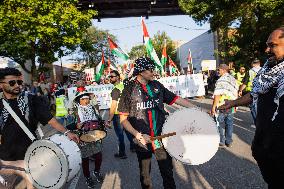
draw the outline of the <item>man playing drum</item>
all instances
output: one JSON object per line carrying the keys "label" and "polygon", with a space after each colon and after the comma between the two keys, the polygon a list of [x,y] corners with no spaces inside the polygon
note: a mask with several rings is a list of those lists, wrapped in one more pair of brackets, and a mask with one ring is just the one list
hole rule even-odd
{"label": "man playing drum", "polygon": [[166,112],[165,112],[163,103],[166,103],[170,105],[174,103],[187,107],[194,107],[189,101],[179,97],[167,89],[159,82],[153,79],[153,71],[155,68],[154,62],[148,58],[141,57],[136,60],[133,74],[134,76],[127,84],[123,90],[118,108],[120,115],[121,123],[127,131],[129,131],[135,138],[139,146],[136,144],[136,150],[140,171],[140,180],[142,188],[152,188],[152,184],[150,175],[151,161],[152,154],[154,154],[158,162],[159,167],[163,180],[164,188],[169,188],[171,189],[176,188],[175,182],[173,176],[173,170],[172,159],[163,147],[161,142],[158,140],[151,141],[150,136],[152,137],[161,135],[163,125],[165,121]]}
{"label": "man playing drum", "polygon": [[24,159],[26,151],[32,142],[30,138],[25,133],[3,105],[3,101],[7,102],[16,114],[27,127],[30,132],[34,135],[39,121],[43,125],[48,124],[60,132],[65,133],[68,137],[76,142],[80,142],[78,136],[68,131],[59,123],[56,120],[51,114],[47,105],[44,99],[38,96],[29,94],[21,93],[23,81],[22,75],[20,71],[14,68],[4,68],[0,70],[0,87],[3,91],[0,95],[0,132],[1,136],[0,155],[0,174],[17,174],[24,178],[27,184],[27,189],[32,189],[33,187],[27,176],[23,170],[24,166]]}

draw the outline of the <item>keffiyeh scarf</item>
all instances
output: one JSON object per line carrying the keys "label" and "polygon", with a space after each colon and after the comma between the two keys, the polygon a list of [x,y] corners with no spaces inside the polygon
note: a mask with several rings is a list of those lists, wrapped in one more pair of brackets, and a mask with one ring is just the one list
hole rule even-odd
{"label": "keffiyeh scarf", "polygon": [[258,95],[267,93],[271,88],[276,87],[277,87],[277,91],[273,101],[277,104],[277,108],[272,118],[273,122],[278,113],[279,103],[279,99],[283,96],[284,92],[284,60],[282,60],[282,61],[275,65],[271,62],[267,61],[263,67],[258,73],[253,82],[253,89],[251,93],[253,97],[253,112],[256,113],[257,107],[257,103]]}
{"label": "keffiyeh scarf", "polygon": [[78,108],[78,114],[80,121],[80,122],[84,122],[93,120],[97,120],[96,113],[95,115],[94,108],[93,109],[92,105],[88,104],[90,105],[85,106],[79,105]]}

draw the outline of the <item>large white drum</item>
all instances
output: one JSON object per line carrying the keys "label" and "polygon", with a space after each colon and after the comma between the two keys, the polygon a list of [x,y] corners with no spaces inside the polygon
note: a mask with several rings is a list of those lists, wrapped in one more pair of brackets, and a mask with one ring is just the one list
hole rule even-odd
{"label": "large white drum", "polygon": [[176,132],[176,135],[162,139],[163,144],[168,153],[174,158],[186,164],[194,165],[198,165],[204,163],[208,161],[214,156],[218,149],[220,139],[216,124],[213,119],[207,113],[200,110],[196,108],[187,108],[176,111],[168,117],[163,127],[162,134]]}
{"label": "large white drum", "polygon": [[56,134],[46,139],[39,140],[32,143],[29,147],[25,155],[25,169],[31,180],[36,188],[41,189],[58,189],[62,187],[69,181],[76,176],[80,169],[81,165],[81,153],[79,148],[76,143],[72,141],[67,137],[63,135]]}

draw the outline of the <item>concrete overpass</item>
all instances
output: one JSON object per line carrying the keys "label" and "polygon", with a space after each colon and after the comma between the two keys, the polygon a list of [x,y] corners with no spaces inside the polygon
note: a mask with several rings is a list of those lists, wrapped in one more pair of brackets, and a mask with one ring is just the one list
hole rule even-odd
{"label": "concrete overpass", "polygon": [[78,7],[81,10],[86,10],[91,9],[98,10],[99,14],[98,13],[97,19],[100,21],[101,18],[113,18],[130,17],[134,17],[143,16],[147,18],[150,16],[156,16],[177,15],[181,15],[185,13],[180,9],[178,4],[178,0],[79,0]]}

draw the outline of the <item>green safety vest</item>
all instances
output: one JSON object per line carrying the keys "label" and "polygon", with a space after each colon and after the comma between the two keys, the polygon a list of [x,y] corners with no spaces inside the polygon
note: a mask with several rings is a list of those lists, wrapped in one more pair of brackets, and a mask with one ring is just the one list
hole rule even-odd
{"label": "green safety vest", "polygon": [[[114,88],[118,89],[120,91],[120,95],[121,94],[124,88],[124,86],[122,82],[120,82],[120,83],[114,86]],[[116,109],[115,114],[119,114],[118,110],[117,112],[118,106],[118,104],[120,100],[120,97],[118,100]]]}
{"label": "green safety vest", "polygon": [[56,108],[56,117],[63,117],[67,115],[68,113],[68,112],[65,106],[64,101],[66,98],[65,96],[60,96],[58,97],[57,97],[55,102]]}
{"label": "green safety vest", "polygon": [[230,74],[234,77],[236,76],[236,74],[234,70],[230,70]]}
{"label": "green safety vest", "polygon": [[245,73],[243,74],[242,75],[239,71],[236,75],[237,84],[238,86],[242,85],[243,78],[245,77]]}
{"label": "green safety vest", "polygon": [[252,91],[252,83],[257,74],[258,73],[253,70],[251,68],[249,71],[249,80],[246,86],[245,91],[249,92]]}
{"label": "green safety vest", "polygon": [[[226,94],[222,95],[221,96],[218,103],[217,102],[217,107],[221,106],[221,105],[225,104],[225,100],[232,100],[232,97],[228,95],[224,95]],[[232,112],[230,113],[235,113],[236,111],[236,110],[234,107],[228,110]]]}

